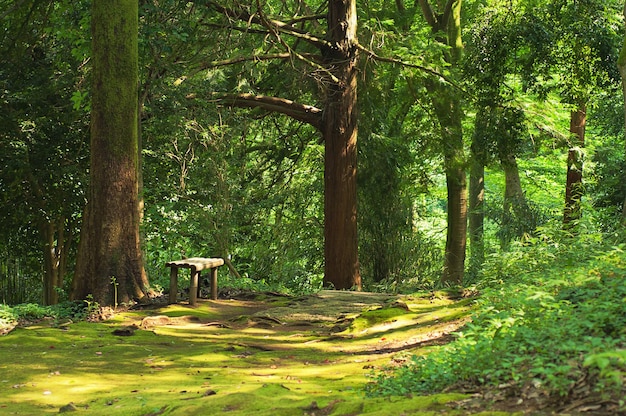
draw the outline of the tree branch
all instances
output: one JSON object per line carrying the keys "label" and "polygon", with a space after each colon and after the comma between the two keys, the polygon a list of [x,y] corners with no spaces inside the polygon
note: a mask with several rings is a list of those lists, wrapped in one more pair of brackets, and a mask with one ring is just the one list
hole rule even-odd
{"label": "tree branch", "polygon": [[283,98],[249,94],[234,94],[212,93],[210,98],[214,101],[226,104],[230,106],[248,108],[260,108],[269,111],[286,115],[296,120],[310,124],[317,129],[321,129],[322,114],[322,110],[316,107],[299,103]]}
{"label": "tree branch", "polygon": [[431,6],[428,1],[429,0],[419,0],[419,3],[422,10],[424,16],[427,22],[431,27],[434,31],[437,28],[438,24],[438,20]]}
{"label": "tree branch", "polygon": [[[246,10],[242,9],[231,9],[211,1],[207,3],[212,8],[230,19],[234,19],[246,22],[248,25],[255,24],[263,27],[267,29],[268,33],[275,37],[280,44],[284,47],[296,58],[313,67],[327,76],[334,82],[338,82],[338,79],[327,69],[308,58],[309,54],[301,54],[293,49],[285,42],[281,38],[279,33],[283,33],[304,41],[316,47],[321,50],[328,50],[333,48],[332,43],[328,41],[313,35],[309,32],[295,27],[290,24],[274,19],[268,18],[260,12],[252,14]],[[323,15],[314,15],[301,18],[301,19],[294,18],[291,22],[297,22],[307,20],[315,20]]]}
{"label": "tree branch", "polygon": [[464,93],[470,95],[469,92],[466,91],[459,85],[453,80],[445,75],[431,68],[426,67],[422,65],[412,63],[399,60],[394,58],[384,57],[378,55],[374,52],[366,48],[360,44],[357,44],[357,48],[368,55],[371,58],[377,61],[386,62],[400,65],[406,67],[414,68],[427,73],[443,80],[452,86]]}
{"label": "tree branch", "polygon": [[[232,65],[244,62],[256,62],[272,60],[287,60],[293,56],[287,52],[286,53],[282,53],[262,55],[245,56],[216,61],[201,62],[199,66],[192,71],[189,75],[179,77],[174,84],[178,85],[190,77],[195,75],[199,72],[205,70],[218,67]],[[313,54],[305,54],[307,58],[313,60],[320,59],[320,57]]]}
{"label": "tree branch", "polygon": [[288,21],[288,25],[293,25],[300,22],[309,21],[315,21],[319,20],[326,19],[327,15],[325,14],[315,14],[317,15],[306,16],[302,16],[294,18]]}
{"label": "tree branch", "polygon": [[252,24],[252,23],[266,27],[269,23],[272,27],[268,28],[271,32],[274,28],[279,31],[304,40],[313,45],[319,48],[326,48],[331,46],[330,42],[315,36],[308,32],[297,28],[291,25],[275,19],[263,18],[256,14],[251,14],[247,11],[242,9],[236,10],[228,8],[211,1],[206,3],[215,10],[221,13],[225,16],[229,18],[247,22],[247,24]]}
{"label": "tree branch", "polygon": [[442,26],[447,26],[452,12],[452,7],[454,2],[459,0],[448,0],[445,6],[443,14],[441,18],[441,22],[440,22]]}

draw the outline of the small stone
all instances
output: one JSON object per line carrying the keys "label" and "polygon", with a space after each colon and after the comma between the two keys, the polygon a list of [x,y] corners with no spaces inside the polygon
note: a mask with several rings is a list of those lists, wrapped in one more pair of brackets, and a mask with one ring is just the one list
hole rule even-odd
{"label": "small stone", "polygon": [[60,413],[76,411],[79,409],[71,402],[64,406],[63,406],[59,409],[59,413]]}

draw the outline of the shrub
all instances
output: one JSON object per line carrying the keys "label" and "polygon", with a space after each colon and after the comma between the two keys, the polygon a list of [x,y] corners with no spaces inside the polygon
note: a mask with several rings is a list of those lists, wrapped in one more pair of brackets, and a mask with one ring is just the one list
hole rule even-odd
{"label": "shrub", "polygon": [[576,239],[549,239],[550,243],[536,241],[509,253],[490,259],[505,273],[482,284],[483,293],[472,322],[465,327],[454,342],[427,355],[413,357],[409,364],[397,369],[389,369],[374,375],[366,391],[373,396],[403,394],[414,392],[436,392],[447,388],[507,386],[518,391],[530,387],[542,389],[548,396],[568,396],[582,379],[598,393],[619,395],[626,368],[623,349],[626,344],[626,288],[626,256],[622,245],[612,247],[597,236],[586,235]]}

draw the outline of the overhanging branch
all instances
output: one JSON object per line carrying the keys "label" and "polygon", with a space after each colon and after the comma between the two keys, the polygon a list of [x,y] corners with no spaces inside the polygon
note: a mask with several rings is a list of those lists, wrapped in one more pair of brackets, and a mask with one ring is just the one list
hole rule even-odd
{"label": "overhanging branch", "polygon": [[322,110],[316,107],[295,102],[284,98],[249,94],[234,94],[212,93],[209,99],[231,106],[249,108],[260,108],[268,111],[286,115],[296,120],[307,123],[318,129],[321,129]]}
{"label": "overhanging branch", "polygon": [[[246,22],[249,25],[253,23],[265,27],[271,25],[270,31],[274,29],[279,31],[301,39],[319,48],[327,48],[331,46],[331,43],[308,32],[297,28],[287,23],[274,19],[265,18],[255,13],[252,14],[245,10],[241,9],[236,10],[228,8],[214,2],[209,2],[206,4],[230,19],[242,21]],[[299,21],[295,19],[292,21]]]}
{"label": "overhanging branch", "polygon": [[[294,56],[290,53],[283,53],[260,55],[242,56],[223,60],[207,61],[202,62],[191,72],[187,75],[179,77],[174,84],[178,85],[190,77],[195,75],[201,71],[219,67],[232,65],[245,62],[258,62],[272,60],[289,60]],[[319,60],[320,56],[313,54],[304,54],[305,57],[311,61]]]}
{"label": "overhanging branch", "polygon": [[404,67],[414,68],[427,73],[441,79],[452,86],[456,88],[466,94],[470,94],[466,91],[459,85],[456,82],[445,75],[431,68],[426,67],[422,65],[412,63],[403,61],[395,58],[383,57],[378,55],[374,52],[366,48],[360,44],[357,44],[358,49],[365,53],[371,58],[377,61],[386,62],[400,65]]}

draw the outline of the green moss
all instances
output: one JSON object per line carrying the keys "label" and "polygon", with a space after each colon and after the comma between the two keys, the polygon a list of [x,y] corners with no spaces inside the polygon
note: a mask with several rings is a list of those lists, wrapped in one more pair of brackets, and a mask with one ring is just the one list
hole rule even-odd
{"label": "green moss", "polygon": [[[364,312],[360,322],[376,325],[382,322],[407,320],[410,324],[402,327],[388,327],[384,334],[374,332],[360,336],[332,336],[324,322],[311,326],[291,325],[289,316],[279,318],[285,323],[260,327],[250,320],[232,320],[237,316],[253,316],[260,306],[257,300],[248,303],[240,301],[224,302],[200,301],[198,307],[171,305],[158,310],[136,311],[120,314],[109,322],[71,324],[66,330],[50,327],[48,323],[16,330],[0,339],[0,349],[3,359],[0,363],[0,411],[7,414],[37,414],[58,413],[60,408],[72,402],[81,413],[119,415],[194,415],[217,414],[242,415],[359,414],[368,415],[407,414],[417,415],[456,414],[445,403],[465,396],[455,394],[422,397],[366,398],[362,392],[372,368],[379,368],[392,362],[397,353],[379,353],[377,349],[386,348],[389,340],[406,340],[437,328],[430,314],[445,316],[467,308],[456,304],[428,306],[416,312],[393,307]],[[176,320],[175,324],[159,326],[147,330],[137,329],[132,336],[117,336],[112,333],[114,329],[139,322],[147,315],[164,315]],[[291,299],[295,311],[303,310],[304,301]],[[282,311],[285,307],[279,302],[273,310]],[[420,353],[418,347],[401,353]],[[221,321],[227,325],[206,325]],[[353,304],[348,296],[344,305]],[[199,318],[195,320],[181,319],[191,316]],[[432,320],[432,327],[422,323]],[[263,312],[271,316],[271,309]]]}

